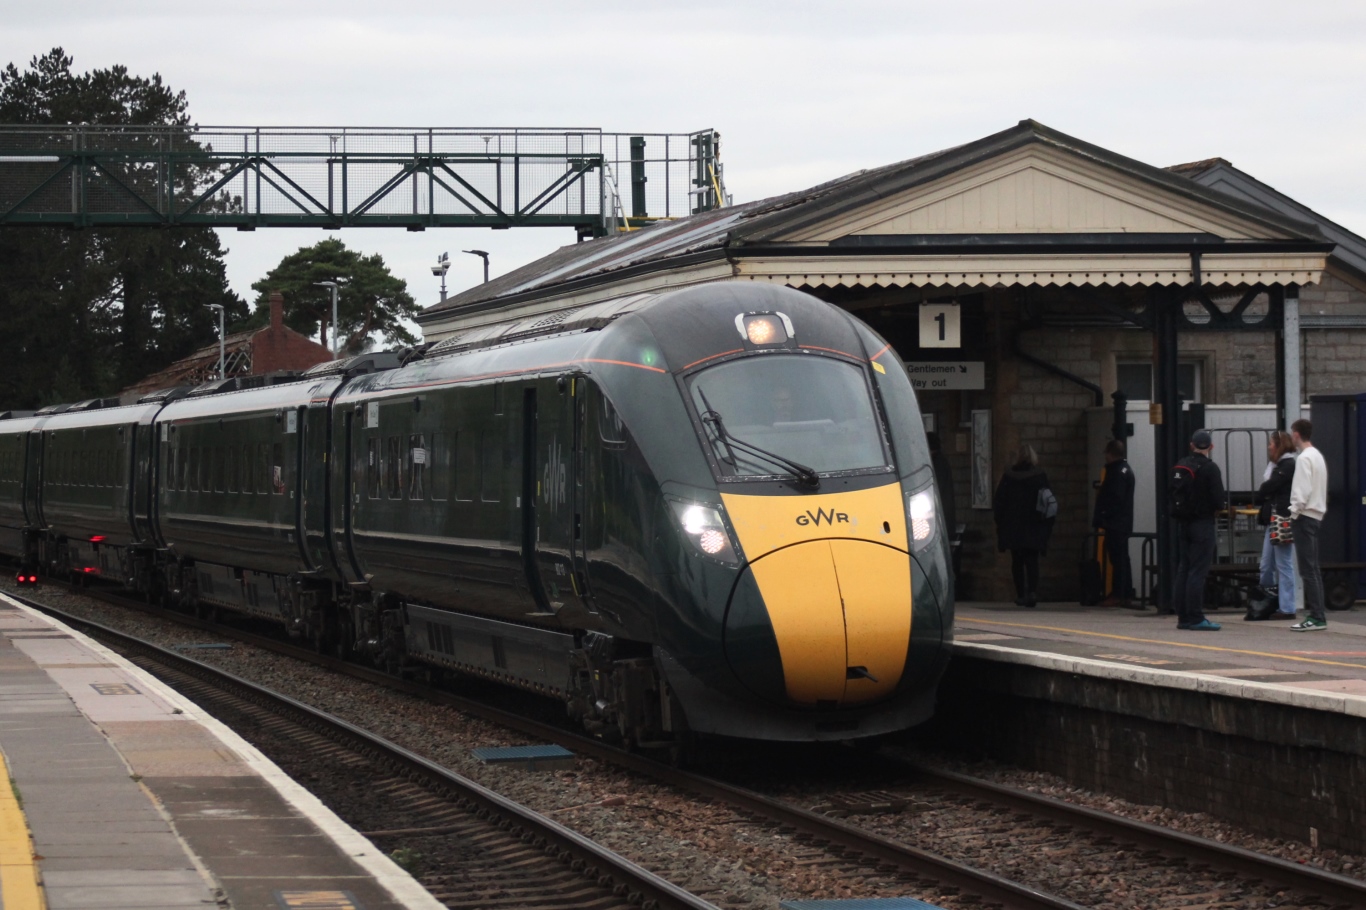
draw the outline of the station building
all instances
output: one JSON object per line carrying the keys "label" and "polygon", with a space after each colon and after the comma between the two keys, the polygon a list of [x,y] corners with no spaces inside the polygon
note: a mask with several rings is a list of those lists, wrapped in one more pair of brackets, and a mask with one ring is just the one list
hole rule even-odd
{"label": "station building", "polygon": [[1009,557],[996,551],[990,494],[1020,444],[1034,445],[1061,506],[1042,574],[1040,598],[1076,600],[1102,446],[1119,421],[1111,419],[1114,392],[1125,393],[1133,461],[1147,463],[1138,488],[1139,532],[1157,532],[1156,503],[1164,496],[1165,468],[1185,450],[1187,402],[1249,407],[1263,426],[1288,425],[1311,394],[1366,390],[1366,241],[1220,159],[1162,168],[1139,162],[1028,121],[974,142],[840,178],[810,189],[698,214],[633,232],[577,244],[430,307],[417,318],[428,342],[445,340],[493,323],[552,314],[613,297],[724,280],[775,282],[806,291],[858,314],[891,342],[916,378],[927,426],[939,433],[952,470],[958,524],[964,527],[960,599],[1011,599]]}

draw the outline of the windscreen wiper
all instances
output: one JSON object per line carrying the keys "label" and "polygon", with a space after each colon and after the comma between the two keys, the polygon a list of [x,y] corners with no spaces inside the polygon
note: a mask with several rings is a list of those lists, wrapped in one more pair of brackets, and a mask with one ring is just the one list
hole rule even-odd
{"label": "windscreen wiper", "polygon": [[819,487],[820,481],[815,469],[739,439],[731,434],[725,429],[721,415],[710,404],[704,392],[699,388],[698,393],[707,409],[702,418],[703,422],[711,425],[717,438],[726,448],[728,455],[727,462],[737,468],[735,451],[762,459],[787,469],[802,483],[814,488]]}

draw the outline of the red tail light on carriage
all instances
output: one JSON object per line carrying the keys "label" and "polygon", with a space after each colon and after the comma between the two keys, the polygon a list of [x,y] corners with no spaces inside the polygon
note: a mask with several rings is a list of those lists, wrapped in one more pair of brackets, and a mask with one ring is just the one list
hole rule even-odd
{"label": "red tail light on carriage", "polygon": [[38,582],[38,577],[35,573],[19,572],[15,578],[17,585],[22,587],[37,586]]}

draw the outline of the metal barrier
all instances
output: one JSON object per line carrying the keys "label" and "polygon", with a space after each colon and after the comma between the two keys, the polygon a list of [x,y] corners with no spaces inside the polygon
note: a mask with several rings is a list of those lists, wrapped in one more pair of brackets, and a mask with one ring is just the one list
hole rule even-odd
{"label": "metal barrier", "polygon": [[[4,125],[0,127],[0,225],[108,226],[113,225],[202,225],[250,229],[269,226],[323,227],[398,226],[414,230],[445,226],[573,226],[585,237],[656,219],[678,217],[726,205],[717,133],[711,129],[687,134],[616,134],[594,129],[510,129],[56,126]],[[617,183],[625,174],[631,181],[629,213]]]}

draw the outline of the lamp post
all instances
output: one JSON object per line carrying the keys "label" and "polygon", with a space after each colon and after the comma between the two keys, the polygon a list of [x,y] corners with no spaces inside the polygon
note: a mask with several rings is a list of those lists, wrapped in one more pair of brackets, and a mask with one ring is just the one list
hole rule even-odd
{"label": "lamp post", "polygon": [[443,302],[447,296],[445,277],[449,267],[449,253],[443,252],[437,261],[436,265],[431,267],[432,275],[440,277],[441,281],[440,288],[440,298]]}
{"label": "lamp post", "polygon": [[314,282],[315,286],[321,286],[330,288],[331,292],[332,314],[332,330],[333,334],[332,345],[332,355],[335,359],[338,355],[338,292],[339,286],[337,282],[333,281]]}
{"label": "lamp post", "polygon": [[489,263],[490,255],[488,252],[480,250],[465,250],[462,252],[481,257],[483,261],[484,273],[483,280],[486,284],[489,280]]}
{"label": "lamp post", "polygon": [[224,379],[225,361],[225,311],[223,305],[215,304],[207,304],[206,307],[217,311],[218,319],[219,349],[220,354],[218,364],[218,379]]}

